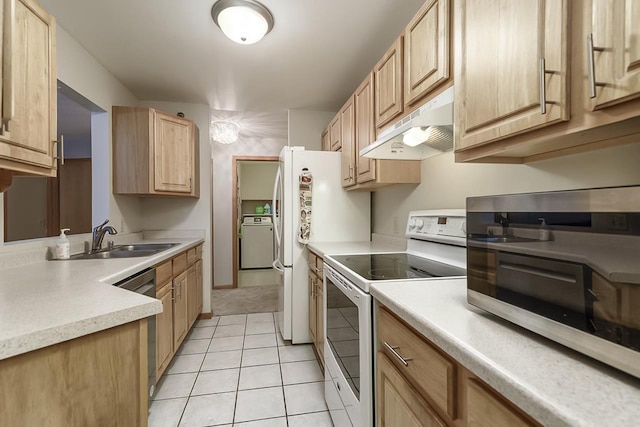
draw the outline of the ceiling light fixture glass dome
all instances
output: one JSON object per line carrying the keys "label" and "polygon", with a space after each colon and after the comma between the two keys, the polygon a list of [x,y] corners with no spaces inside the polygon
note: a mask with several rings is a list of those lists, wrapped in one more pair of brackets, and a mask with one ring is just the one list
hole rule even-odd
{"label": "ceiling light fixture glass dome", "polygon": [[217,120],[211,122],[210,127],[210,135],[211,139],[222,144],[230,144],[238,140],[239,132],[239,128],[238,124],[232,121],[228,120]]}
{"label": "ceiling light fixture glass dome", "polygon": [[240,44],[252,44],[257,42],[263,38],[273,27],[274,22],[273,17],[268,9],[261,4],[252,0],[220,0],[213,5],[211,12],[212,17],[217,26],[222,30],[225,35],[233,41]]}

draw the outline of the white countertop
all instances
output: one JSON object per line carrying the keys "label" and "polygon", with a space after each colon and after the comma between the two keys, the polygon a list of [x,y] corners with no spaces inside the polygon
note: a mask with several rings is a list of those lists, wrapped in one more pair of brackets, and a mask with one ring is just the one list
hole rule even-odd
{"label": "white countertop", "polygon": [[172,239],[144,240],[139,243],[163,243],[172,242],[181,244],[152,256],[120,259],[55,261],[43,261],[16,268],[1,270],[0,275],[0,360],[154,315],[162,311],[161,301],[118,288],[113,284],[201,243],[203,239]]}
{"label": "white countertop", "polygon": [[638,425],[640,418],[640,381],[567,348],[467,304],[466,295],[466,280],[433,280],[372,284],[371,294],[435,344],[545,426],[623,426]]}

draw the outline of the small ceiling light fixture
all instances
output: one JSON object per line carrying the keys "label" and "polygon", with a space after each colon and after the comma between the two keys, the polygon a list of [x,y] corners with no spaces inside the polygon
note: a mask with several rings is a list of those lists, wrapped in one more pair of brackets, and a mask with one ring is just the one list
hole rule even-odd
{"label": "small ceiling light fixture", "polygon": [[252,44],[257,42],[270,32],[274,24],[274,20],[269,10],[261,4],[252,0],[219,0],[213,6],[211,10],[212,17],[217,26],[222,30],[225,35],[233,41],[240,44]]}
{"label": "small ceiling light fixture", "polygon": [[228,120],[217,120],[211,122],[210,129],[210,133],[211,139],[222,144],[230,144],[237,141],[239,133],[239,128],[238,124],[232,121]]}

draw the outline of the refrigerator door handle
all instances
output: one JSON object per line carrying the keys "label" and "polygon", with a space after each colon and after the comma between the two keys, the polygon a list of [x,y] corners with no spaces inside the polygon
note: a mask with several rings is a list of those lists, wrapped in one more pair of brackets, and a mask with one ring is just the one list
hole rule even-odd
{"label": "refrigerator door handle", "polygon": [[284,272],[284,268],[279,265],[281,265],[278,259],[277,259],[272,263],[272,267],[281,274],[285,273]]}
{"label": "refrigerator door handle", "polygon": [[279,216],[277,207],[281,208],[277,202],[277,192],[280,186],[281,187],[280,183],[282,179],[281,169],[279,166],[274,183],[273,196],[272,202],[273,216],[273,222],[274,232],[276,239],[276,253],[279,253],[281,243],[280,228],[280,219],[281,213]]}

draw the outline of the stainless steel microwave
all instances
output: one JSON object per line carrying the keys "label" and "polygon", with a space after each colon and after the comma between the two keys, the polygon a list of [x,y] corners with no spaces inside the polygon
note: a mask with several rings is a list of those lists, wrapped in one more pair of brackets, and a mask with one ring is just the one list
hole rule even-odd
{"label": "stainless steel microwave", "polygon": [[467,198],[467,294],[469,303],[640,378],[640,186],[479,197]]}

